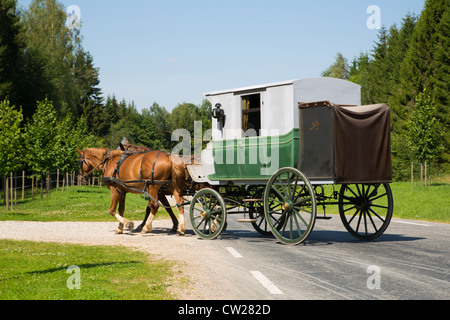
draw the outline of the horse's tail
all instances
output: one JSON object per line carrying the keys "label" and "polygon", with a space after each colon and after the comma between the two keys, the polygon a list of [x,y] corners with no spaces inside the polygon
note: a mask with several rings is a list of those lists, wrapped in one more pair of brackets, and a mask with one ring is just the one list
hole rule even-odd
{"label": "horse's tail", "polygon": [[173,155],[171,156],[172,164],[172,179],[174,187],[177,190],[181,193],[184,190],[186,182],[186,166],[184,162],[177,156]]}

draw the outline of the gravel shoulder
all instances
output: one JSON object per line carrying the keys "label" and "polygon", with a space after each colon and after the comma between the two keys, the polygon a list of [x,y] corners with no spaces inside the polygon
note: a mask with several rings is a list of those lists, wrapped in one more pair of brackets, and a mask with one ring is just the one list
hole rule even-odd
{"label": "gravel shoulder", "polygon": [[117,223],[61,222],[0,222],[0,239],[12,240],[62,243],[94,246],[99,245],[130,247],[130,249],[141,250],[151,254],[156,258],[175,262],[174,271],[175,275],[174,283],[171,287],[174,294],[181,300],[234,300],[243,298],[240,293],[231,286],[230,282],[218,280],[214,275],[226,271],[227,265],[223,263],[223,258],[210,242],[199,240],[195,234],[189,232],[186,236],[181,237],[169,232],[172,226],[171,220],[156,220],[153,225],[154,229],[152,233],[144,235],[130,233],[126,230],[123,235],[115,235],[115,231],[118,225]]}

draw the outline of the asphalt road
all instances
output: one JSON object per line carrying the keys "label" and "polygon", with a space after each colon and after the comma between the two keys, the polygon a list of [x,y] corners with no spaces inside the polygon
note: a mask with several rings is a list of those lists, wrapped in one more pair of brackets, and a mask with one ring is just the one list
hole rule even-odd
{"label": "asphalt road", "polygon": [[306,243],[299,246],[285,246],[274,238],[259,235],[250,224],[237,223],[235,219],[243,217],[229,215],[227,230],[216,240],[203,243],[205,251],[204,261],[208,261],[207,249],[215,251],[215,263],[220,265],[216,272],[216,290],[220,291],[221,283],[234,288],[234,298],[265,300],[320,300],[324,299],[341,300],[425,300],[450,300],[450,225],[393,219],[389,229],[381,238],[372,242],[361,242],[348,234],[338,216],[329,221],[318,219],[314,231]]}

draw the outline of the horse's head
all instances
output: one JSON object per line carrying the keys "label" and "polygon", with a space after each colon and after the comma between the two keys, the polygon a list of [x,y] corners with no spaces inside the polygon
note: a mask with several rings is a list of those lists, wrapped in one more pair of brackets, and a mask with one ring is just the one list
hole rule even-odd
{"label": "horse's head", "polygon": [[99,170],[99,167],[106,157],[108,149],[100,148],[102,149],[87,149],[81,150],[77,149],[77,151],[80,156],[79,161],[78,159],[78,164],[80,168],[80,173],[82,176],[82,184],[87,185],[87,179],[91,178],[95,170]]}
{"label": "horse's head", "polygon": [[78,166],[80,167],[81,181],[82,185],[86,185],[87,183],[87,179],[92,177],[93,169],[94,168],[93,164],[90,160],[86,155],[87,150],[86,149],[82,151],[82,150],[77,149],[77,151],[80,156],[78,162]]}

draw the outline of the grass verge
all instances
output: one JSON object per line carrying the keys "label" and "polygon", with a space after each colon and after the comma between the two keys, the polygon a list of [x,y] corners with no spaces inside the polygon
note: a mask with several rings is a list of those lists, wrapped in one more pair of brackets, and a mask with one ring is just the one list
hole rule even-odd
{"label": "grass verge", "polygon": [[[171,300],[175,298],[168,290],[172,281],[172,263],[153,259],[148,254],[120,247],[91,247],[45,243],[0,240],[0,300]],[[75,266],[79,267],[79,273],[74,272],[68,273],[69,266]],[[76,287],[78,274],[80,289],[70,289]]]}

